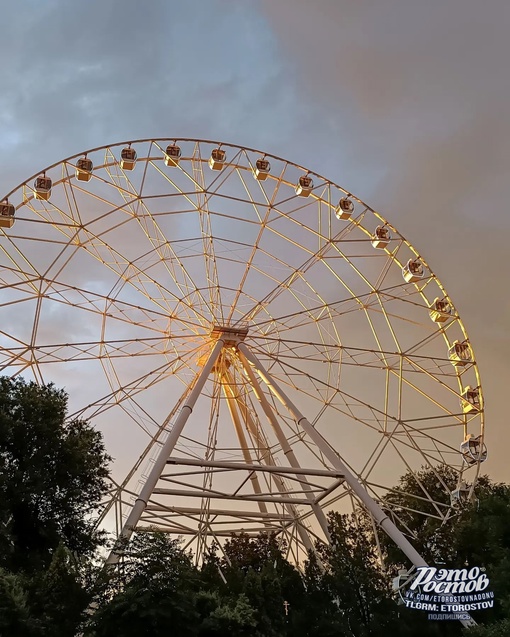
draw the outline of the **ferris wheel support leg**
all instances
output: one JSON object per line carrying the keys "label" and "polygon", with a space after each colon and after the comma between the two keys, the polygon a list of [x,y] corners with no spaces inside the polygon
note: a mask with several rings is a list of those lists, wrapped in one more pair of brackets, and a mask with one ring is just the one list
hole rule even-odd
{"label": "ferris wheel support leg", "polygon": [[[119,540],[129,540],[136,526],[159,479],[168,459],[176,444],[211,371],[219,355],[224,344],[223,339],[218,339],[208,358],[196,380],[195,384],[187,399],[183,405],[177,418],[165,442],[160,451],[149,475],[141,491],[136,500],[126,521],[123,526]],[[120,560],[120,554],[115,545],[106,561],[106,565],[114,565]]]}
{"label": "ferris wheel support leg", "polygon": [[[232,387],[235,385],[234,380],[229,374],[226,374],[227,385],[225,387],[229,387],[229,391],[232,397],[239,406],[240,410],[243,414],[248,431],[257,445],[264,453],[266,465],[276,467],[276,463],[272,457],[267,441],[263,440],[255,425],[246,405],[232,391]],[[297,507],[288,501],[284,506],[294,520],[296,528],[302,543],[307,552],[314,550],[313,543],[307,530],[304,524],[299,520],[300,516]],[[280,494],[292,498],[282,479],[279,475],[275,474],[273,477],[274,482]],[[320,559],[318,559],[320,565]]]}
{"label": "ferris wheel support leg", "polygon": [[[227,377],[226,382],[222,383],[223,390],[231,417],[242,451],[244,459],[246,464],[253,464],[253,460],[251,456],[248,444],[244,433],[236,406],[236,401],[229,384],[229,380]],[[254,493],[260,495],[262,494],[262,490],[260,484],[258,476],[254,471],[250,476]],[[263,513],[268,513],[268,511],[266,503],[259,501],[258,504],[259,510]],[[265,524],[268,525],[267,519]]]}
{"label": "ferris wheel support leg", "polygon": [[[297,423],[331,463],[337,469],[343,473],[346,482],[372,515],[379,525],[397,545],[415,566],[428,566],[426,562],[370,495],[344,463],[336,452],[299,410],[266,370],[258,358],[244,343],[240,342],[237,348],[255,368],[264,382],[273,393],[288,410]],[[477,625],[472,618],[459,621],[466,627],[472,627]]]}
{"label": "ferris wheel support leg", "polygon": [[[246,372],[247,373],[256,396],[259,401],[266,416],[273,429],[281,447],[291,467],[299,469],[300,465],[294,452],[287,440],[278,421],[272,408],[264,394],[261,390],[260,385],[250,365],[241,352],[241,361]],[[311,488],[306,478],[296,475],[311,506],[317,520],[328,542],[331,540],[327,520],[322,508],[316,502]]]}
{"label": "ferris wheel support leg", "polygon": [[[98,529],[113,506],[119,507],[119,512],[122,510],[121,501],[122,494],[126,486],[143,462],[147,457],[167,427],[173,417],[189,392],[189,388],[186,388],[181,397],[176,403],[170,412],[164,420],[139,457],[122,482],[115,487],[116,494],[102,511],[100,516],[95,523]],[[122,518],[121,513],[115,513],[120,521]],[[119,523],[115,528],[121,528]]]}

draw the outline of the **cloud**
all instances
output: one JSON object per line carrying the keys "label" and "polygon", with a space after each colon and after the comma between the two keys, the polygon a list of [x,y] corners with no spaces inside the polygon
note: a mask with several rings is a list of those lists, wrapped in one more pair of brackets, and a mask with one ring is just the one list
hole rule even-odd
{"label": "cloud", "polygon": [[[267,142],[286,128],[289,91],[280,77],[280,68],[274,61],[274,44],[262,17],[250,7],[230,7],[227,12],[222,1],[177,3],[157,0],[142,4],[133,0],[92,1],[81,5],[70,4],[64,0],[54,0],[21,10],[13,5],[5,10],[4,24],[9,25],[6,48],[13,53],[0,70],[1,93],[0,102],[0,157],[8,161],[8,170],[3,173],[0,188],[6,192],[14,179],[20,180],[49,164],[85,149],[127,139],[170,135],[224,139],[228,141]],[[276,126],[267,125],[276,119]]]}
{"label": "cloud", "polygon": [[321,156],[325,174],[335,180],[335,170],[344,184],[386,216],[422,252],[448,290],[466,324],[480,365],[487,401],[488,437],[495,460],[489,467],[497,469],[504,461],[504,447],[496,445],[496,438],[509,440],[500,417],[506,410],[506,384],[503,379],[510,349],[506,335],[510,314],[504,291],[510,274],[510,265],[506,259],[509,225],[507,183],[510,167],[510,88],[506,67],[510,52],[507,34],[510,23],[510,5],[502,0],[481,4],[475,1],[453,0],[446,2],[409,3],[399,0],[343,2],[326,0],[318,4],[286,0],[278,3],[263,1],[264,10],[277,36],[288,71],[295,77],[297,94],[310,113],[321,111],[321,126],[314,127],[305,141],[308,152]]}
{"label": "cloud", "polygon": [[[505,261],[508,225],[506,182],[510,162],[508,118],[510,94],[507,78],[509,7],[503,0],[481,4],[475,0],[417,3],[389,0],[383,2],[322,0],[318,3],[290,0],[239,3],[227,0],[187,1],[92,0],[81,4],[50,0],[43,2],[16,2],[4,9],[4,49],[10,53],[0,68],[0,162],[0,190],[7,192],[44,166],[85,149],[128,139],[171,135],[222,139],[262,149],[298,162],[350,189],[383,213],[423,253],[447,288],[466,323],[481,368],[488,408],[490,467],[497,478],[505,479],[506,453],[503,423],[497,420],[506,413],[509,307],[505,293],[510,267]],[[74,401],[81,384],[86,384],[79,399],[95,392],[97,369],[91,365],[67,380]],[[136,455],[139,450],[112,426],[108,433],[114,456]],[[73,332],[65,315],[53,327],[64,335]],[[91,276],[90,270],[69,268],[70,279]],[[159,414],[163,412],[174,387],[166,390],[164,405],[153,399]],[[144,399],[158,395],[159,386]]]}

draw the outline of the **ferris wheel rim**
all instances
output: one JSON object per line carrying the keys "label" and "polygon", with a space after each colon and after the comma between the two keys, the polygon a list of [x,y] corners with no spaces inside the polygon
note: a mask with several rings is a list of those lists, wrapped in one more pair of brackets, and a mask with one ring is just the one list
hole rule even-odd
{"label": "ferris wheel rim", "polygon": [[[450,299],[444,288],[421,255],[403,236],[396,228],[376,211],[354,195],[354,194],[318,173],[310,170],[296,163],[269,153],[265,153],[259,150],[226,142],[202,139],[179,137],[169,137],[167,138],[152,138],[133,140],[100,146],[68,157],[47,167],[44,172],[69,164],[73,160],[81,156],[125,146],[125,145],[150,144],[150,148],[154,145],[158,148],[158,143],[175,142],[190,143],[206,145],[216,145],[220,147],[231,148],[260,155],[293,167],[300,171],[318,178],[325,183],[333,186],[364,207],[383,223],[396,232],[400,240],[406,243],[428,269],[431,276],[435,277],[439,288],[443,290],[446,298]],[[7,198],[27,185],[29,181],[42,173],[40,171],[19,185],[8,194]],[[484,428],[483,401],[480,413],[481,428],[483,441]],[[456,314],[455,318],[463,332],[467,336],[462,319]],[[196,287],[189,292],[188,296],[209,288]],[[269,315],[266,323],[277,322],[282,318],[277,316],[273,318]],[[478,378],[478,367],[475,359],[472,364]],[[139,161],[150,161],[150,150],[148,158],[140,157]],[[23,200],[18,207],[26,204]],[[481,464],[477,463],[477,472]],[[159,148],[163,154],[164,149]],[[278,328],[275,333],[279,335]],[[129,205],[125,203],[122,207]],[[197,327],[200,327],[199,320]]]}

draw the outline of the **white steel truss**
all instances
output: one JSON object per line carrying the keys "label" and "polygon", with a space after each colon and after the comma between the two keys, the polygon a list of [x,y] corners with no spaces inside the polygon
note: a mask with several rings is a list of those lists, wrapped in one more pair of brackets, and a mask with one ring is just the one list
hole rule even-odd
{"label": "white steel truss", "polygon": [[[379,527],[384,530],[416,567],[427,566],[426,562],[343,461],[340,456],[300,411],[256,356],[244,342],[245,332],[237,342],[234,330],[228,330],[228,341],[217,328],[218,338],[193,387],[191,394],[183,406],[121,531],[120,538],[129,539],[133,533],[158,529],[168,533],[194,537],[198,541],[202,533],[210,533],[214,538],[229,537],[244,529],[244,525],[252,524],[251,533],[268,532],[283,533],[292,529],[301,537],[303,550],[313,549],[315,538],[299,512],[309,506],[327,539],[328,533],[323,511],[319,505],[321,494],[332,493],[344,483],[373,517]],[[279,466],[274,463],[269,448],[265,447],[259,463],[252,462],[243,425],[247,433],[253,428],[248,419],[242,422],[234,414],[235,406],[242,412],[248,413],[236,392],[229,393],[235,382],[228,372],[234,357],[239,360],[251,382],[255,381],[254,370],[259,375],[267,390],[273,393],[289,412],[298,427],[330,464],[331,470],[302,468],[299,464],[294,453],[290,454],[290,466]],[[172,457],[172,453],[210,373],[215,373],[224,386],[226,395],[234,404],[229,406],[246,462],[231,462]],[[253,493],[241,494],[233,490],[157,487],[158,483],[186,478],[189,472],[167,473],[164,467],[168,466],[231,473],[246,473],[251,482]],[[225,508],[209,508],[210,500],[225,502],[232,499],[238,503],[253,503],[259,505],[259,511],[230,510]],[[259,474],[270,474],[278,486],[279,495],[261,490]],[[177,502],[196,497],[208,503],[207,507],[182,507]],[[113,547],[106,564],[116,564],[121,557],[123,551]],[[276,424],[277,418],[266,401],[264,410],[270,421]],[[218,519],[229,520],[220,530],[212,531],[213,521]],[[285,507],[288,513],[269,512],[266,504]],[[260,385],[255,383],[251,387],[262,403],[264,393]],[[312,481],[318,477],[328,479],[329,485],[321,486]],[[229,343],[229,353],[219,361],[225,342]],[[464,626],[469,627],[477,624],[471,618],[461,620]],[[188,519],[188,526],[176,523],[175,517]],[[192,522],[199,523],[198,527],[192,527]]]}
{"label": "white steel truss", "polygon": [[[299,562],[317,539],[328,541],[327,511],[349,511],[361,501],[381,528],[394,534],[393,522],[405,529],[407,512],[442,522],[453,513],[452,489],[466,481],[474,488],[483,454],[462,457],[458,446],[470,435],[484,446],[484,400],[474,352],[453,301],[425,258],[386,218],[341,186],[298,164],[249,148],[207,140],[167,138],[130,141],[138,156],[130,165],[121,159],[125,143],[88,150],[90,172],[80,174],[78,154],[46,168],[43,176],[52,180],[49,192],[36,191],[33,177],[9,193],[3,209],[11,216],[0,219],[0,373],[65,386],[70,393],[70,417],[91,419],[102,432],[115,462],[111,487],[97,523],[118,536],[155,527],[182,537],[200,560],[211,545],[234,532],[276,531],[285,539],[290,559]],[[371,506],[389,495],[404,472],[410,476],[407,511],[384,500],[390,521]],[[438,481],[434,492],[423,482],[422,469],[433,472]]]}

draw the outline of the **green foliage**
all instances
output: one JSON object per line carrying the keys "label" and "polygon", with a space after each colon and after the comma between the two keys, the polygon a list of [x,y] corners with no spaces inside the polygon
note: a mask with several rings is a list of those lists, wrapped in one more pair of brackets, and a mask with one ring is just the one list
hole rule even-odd
{"label": "green foliage", "polygon": [[255,609],[251,606],[246,596],[242,593],[236,597],[223,600],[217,593],[200,592],[197,597],[197,607],[201,609],[202,621],[198,633],[199,637],[222,637],[226,635],[233,637],[243,637],[256,634],[254,631],[257,625]]}
{"label": "green foliage", "polygon": [[81,621],[83,612],[91,600],[90,588],[86,584],[86,577],[87,571],[64,546],[60,545],[54,553],[49,568],[45,571],[30,574],[25,576],[25,583],[31,615],[36,621],[37,630],[36,635],[50,635],[54,637],[76,637],[77,627]]}
{"label": "green foliage", "polygon": [[28,596],[24,587],[24,583],[20,576],[12,574],[0,569],[0,636],[15,635],[19,637],[31,637],[33,628],[33,622],[28,604]]}
{"label": "green foliage", "polygon": [[[401,530],[425,559],[428,563],[449,562],[455,558],[455,551],[451,543],[451,524],[444,524],[442,516],[451,508],[449,493],[456,487],[457,481],[456,473],[448,467],[440,466],[433,469],[427,468],[415,473],[409,471],[401,477],[397,486],[384,497],[383,505],[392,505],[386,508],[389,516]],[[382,548],[389,563],[402,567],[408,562],[399,549],[385,534],[381,534]]]}
{"label": "green foliage", "polygon": [[51,561],[53,552],[62,541],[74,553],[87,554],[98,544],[99,536],[93,532],[88,514],[96,507],[105,492],[109,458],[104,449],[101,435],[85,422],[78,420],[67,422],[67,394],[51,385],[41,386],[18,379],[3,378],[0,382],[0,565],[14,572],[21,570],[34,571],[47,567]]}
{"label": "green foliage", "polygon": [[91,514],[106,491],[109,458],[105,451],[101,435],[84,421],[67,419],[67,394],[51,385],[43,386],[3,377],[0,381],[0,568],[0,636],[43,637],[74,637],[84,609],[88,603],[92,567],[87,560],[101,540],[101,535],[94,532]]}
{"label": "green foliage", "polygon": [[[331,541],[330,545],[321,545],[318,554],[325,572],[316,571],[316,579],[328,598],[329,614],[333,620],[333,624],[342,634],[354,637],[364,637],[370,635],[384,635],[397,628],[397,608],[389,594],[388,583],[380,568],[372,539],[354,517],[332,513],[329,518]],[[331,608],[331,601],[336,606],[335,613]]]}
{"label": "green foliage", "polygon": [[[384,534],[380,535],[384,569],[375,550],[372,521],[361,510],[354,516],[329,514],[331,544],[319,544],[299,571],[289,562],[286,542],[273,534],[263,533],[256,537],[240,534],[229,538],[222,547],[213,547],[198,569],[191,554],[184,551],[179,542],[157,532],[138,534],[122,547],[120,567],[99,576],[90,558],[101,539],[93,530],[90,516],[106,489],[108,458],[100,435],[82,420],[67,421],[67,395],[51,386],[42,387],[19,380],[0,378],[0,637],[74,637],[80,631],[87,637],[106,637],[110,635],[164,637],[248,637],[455,637],[463,632],[458,622],[428,622],[425,613],[398,606],[390,588],[393,571],[408,564],[405,557]],[[495,609],[478,613],[483,624],[468,633],[472,637],[510,637],[510,486],[495,484],[484,476],[478,481],[477,500],[466,504],[444,522],[440,513],[449,508],[448,492],[456,487],[454,473],[445,466],[404,475],[382,504],[425,559],[448,566],[485,565],[496,597]],[[83,612],[94,595],[96,612],[85,620]],[[429,518],[417,512],[425,509]]]}
{"label": "green foliage", "polygon": [[[292,610],[303,607],[305,592],[300,573],[285,559],[286,544],[278,540],[275,535],[263,533],[256,537],[250,537],[245,534],[236,535],[227,540],[223,548],[223,554],[219,558],[217,548],[212,550],[204,561],[200,575],[202,586],[213,592],[218,605],[216,609],[202,610],[203,623],[200,635],[219,634],[221,622],[232,621],[231,631],[223,634],[249,634],[255,637],[295,634],[291,632],[294,614]],[[287,602],[289,615],[285,615],[285,602]],[[209,633],[213,625],[218,633]]]}
{"label": "green foliage", "polygon": [[195,636],[200,621],[195,606],[195,599],[197,588],[197,571],[194,567],[190,555],[181,550],[178,542],[161,533],[144,533],[137,536],[123,547],[122,569],[114,571],[99,603],[99,607],[86,628],[86,633],[99,637],[119,634],[125,637],[138,637],[144,634],[156,636],[167,635],[170,629],[177,635],[184,637]]}
{"label": "green foliage", "polygon": [[[415,509],[427,510],[433,516],[435,507],[447,506],[445,488],[452,490],[456,485],[454,472],[444,466],[433,469],[424,469],[415,476],[411,473],[405,473],[396,489],[385,498],[397,512],[394,521],[408,537],[419,553],[432,564],[443,564],[447,567],[460,568],[467,566],[484,566],[487,570],[495,596],[495,607],[473,615],[477,621],[491,622],[506,618],[510,615],[510,486],[493,482],[485,475],[478,479],[475,498],[461,506],[454,515],[443,521],[437,516],[424,519]],[[409,565],[402,552],[382,533],[381,541],[386,563],[392,572]],[[428,504],[422,499],[426,491],[437,504]]]}

